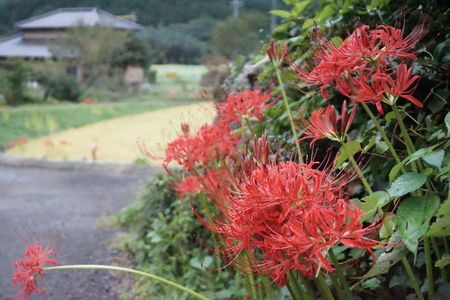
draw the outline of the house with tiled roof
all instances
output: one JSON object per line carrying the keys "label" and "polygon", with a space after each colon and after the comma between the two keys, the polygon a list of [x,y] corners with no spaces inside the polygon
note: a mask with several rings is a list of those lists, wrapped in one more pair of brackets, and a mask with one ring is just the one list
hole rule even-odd
{"label": "house with tiled roof", "polygon": [[94,7],[95,8],[62,8],[18,22],[14,25],[20,33],[0,40],[0,59],[16,57],[23,58],[47,58],[53,56],[60,56],[60,53],[54,53],[48,43],[57,39],[66,37],[69,30],[78,26],[101,26],[114,28],[118,30],[133,31],[139,30],[142,27],[135,22],[118,17]]}
{"label": "house with tiled roof", "polygon": [[[53,57],[73,58],[73,54],[67,51],[55,47],[58,41],[68,36],[69,30],[79,26],[83,26],[92,27],[99,26],[112,28],[123,31],[138,31],[141,26],[128,18],[119,17],[94,7],[82,7],[80,8],[62,8],[29,18],[16,23],[15,27],[20,32],[14,35],[0,40],[0,62],[12,58],[17,58],[38,60]],[[79,70],[75,70],[78,79],[80,77]]]}

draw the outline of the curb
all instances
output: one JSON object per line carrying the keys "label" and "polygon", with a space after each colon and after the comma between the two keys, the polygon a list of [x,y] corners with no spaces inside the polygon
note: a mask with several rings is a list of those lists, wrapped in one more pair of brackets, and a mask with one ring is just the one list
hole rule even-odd
{"label": "curb", "polygon": [[93,162],[83,161],[70,161],[64,162],[45,159],[39,159],[18,157],[0,153],[0,167],[2,166],[30,168],[37,168],[57,170],[76,171],[88,171],[107,172],[142,175],[153,175],[163,171],[163,167],[156,165],[143,165],[120,163]]}

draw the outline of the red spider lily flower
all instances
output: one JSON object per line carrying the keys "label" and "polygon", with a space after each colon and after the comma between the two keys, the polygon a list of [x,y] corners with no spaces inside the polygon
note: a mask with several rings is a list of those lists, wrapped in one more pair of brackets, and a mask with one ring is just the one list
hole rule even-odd
{"label": "red spider lily flower", "polygon": [[58,264],[58,261],[52,258],[56,255],[56,250],[52,248],[44,248],[37,244],[30,244],[25,251],[25,257],[14,262],[15,271],[12,278],[13,283],[21,286],[21,291],[18,299],[27,300],[32,293],[43,294],[46,292],[38,287],[36,280],[39,277],[43,278],[44,276],[43,266],[48,265],[54,265]]}
{"label": "red spider lily flower", "polygon": [[211,161],[215,161],[224,157],[234,150],[238,142],[237,137],[229,133],[230,129],[227,127],[220,127],[217,125],[214,124],[202,126],[195,135],[183,134],[167,145],[165,152],[166,156],[164,160],[163,165],[166,170],[169,163],[174,161],[191,171],[197,164],[205,166]]}
{"label": "red spider lily flower", "polygon": [[19,137],[17,138],[12,140],[8,142],[8,148],[13,148],[13,147],[27,143],[29,140],[29,138],[27,137]]}
{"label": "red spider lily flower", "polygon": [[395,73],[396,78],[394,79],[391,75],[383,76],[388,83],[387,96],[385,100],[388,104],[393,105],[398,97],[400,97],[408,100],[417,106],[421,108],[423,107],[423,104],[416,98],[412,96],[420,80],[420,76],[416,75],[412,75],[413,69],[409,68],[404,64],[400,64]]}
{"label": "red spider lily flower", "polygon": [[404,38],[404,31],[390,26],[383,25],[379,25],[376,30],[371,31],[371,38],[374,40],[379,41],[379,45],[383,47],[379,50],[381,55],[386,58],[393,59],[397,57],[405,57],[411,59],[416,60],[417,58],[412,51],[419,41],[421,40],[425,33],[424,23],[422,22],[417,26]]}
{"label": "red spider lily flower", "polygon": [[383,68],[379,67],[373,75],[369,69],[360,70],[358,77],[352,77],[344,79],[339,79],[337,82],[337,90],[344,95],[348,97],[355,102],[362,103],[368,103],[375,104],[380,114],[383,114],[382,104],[387,88],[386,76],[384,75]]}
{"label": "red spider lily flower", "polygon": [[202,190],[202,186],[201,182],[197,176],[187,176],[181,181],[176,183],[175,188],[175,189],[178,193],[178,197],[182,199],[184,198],[186,194],[195,194]]}
{"label": "red spider lily flower", "polygon": [[344,177],[336,178],[326,172],[314,168],[315,163],[307,164],[299,164],[292,162],[275,164],[253,164],[253,170],[248,171],[239,178],[213,182],[221,188],[220,193],[213,202],[220,212],[219,217],[211,222],[201,221],[211,230],[223,237],[223,251],[230,261],[240,267],[242,260],[238,259],[242,253],[247,253],[242,270],[250,268],[255,272],[268,275],[279,285],[284,285],[288,270],[296,269],[306,276],[313,276],[322,269],[333,271],[333,267],[327,260],[327,253],[330,248],[339,245],[344,245],[350,248],[370,249],[379,243],[369,239],[365,236],[376,229],[372,227],[364,228],[359,219],[363,212],[343,198],[343,186],[348,183]]}
{"label": "red spider lily flower", "polygon": [[88,105],[92,105],[93,104],[93,100],[89,98],[85,98],[83,101],[83,104]]}
{"label": "red spider lily flower", "polygon": [[264,109],[268,106],[267,102],[269,101],[271,96],[270,92],[264,94],[261,90],[247,90],[237,93],[233,93],[228,96],[227,101],[220,105],[219,110],[219,123],[225,126],[229,126],[229,124],[234,122],[241,124],[244,118],[257,118],[260,122],[263,118],[263,113]]}
{"label": "red spider lily flower", "polygon": [[[337,116],[337,111],[333,105],[329,105],[326,107],[318,109],[311,114],[309,121],[303,120],[306,127],[303,133],[305,135],[300,140],[311,139],[311,144],[316,142],[317,140],[325,138],[340,142],[344,142],[355,115],[356,111],[355,107],[349,115],[347,112],[347,103],[344,101],[341,114]],[[338,126],[338,122],[340,122],[340,126]]]}
{"label": "red spider lily flower", "polygon": [[286,61],[289,51],[288,45],[285,43],[278,43],[274,41],[271,41],[267,50],[267,54],[269,58],[273,63],[276,67],[278,67],[282,65],[284,61]]}
{"label": "red spider lily flower", "polygon": [[380,67],[385,69],[388,64],[395,60],[416,59],[413,49],[424,35],[424,27],[423,23],[412,30],[408,36],[404,37],[404,31],[388,26],[380,26],[372,30],[366,25],[355,28],[354,32],[337,47],[332,43],[324,40],[316,34],[314,38],[319,49],[315,54],[315,66],[310,71],[291,62],[291,66],[296,72],[298,78],[311,86],[320,86],[320,91],[324,99],[328,98],[327,87],[336,86],[338,90],[345,95],[352,94],[352,100],[359,102],[367,102],[376,104],[378,110],[382,112],[381,103],[386,83],[385,80],[373,79]]}

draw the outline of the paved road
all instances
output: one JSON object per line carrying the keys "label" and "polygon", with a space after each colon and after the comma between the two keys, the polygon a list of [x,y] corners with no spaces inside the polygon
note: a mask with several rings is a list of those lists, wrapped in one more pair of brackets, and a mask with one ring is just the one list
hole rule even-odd
{"label": "paved road", "polygon": [[[28,242],[34,238],[40,240],[49,239],[53,245],[57,245],[59,261],[64,264],[94,263],[99,264],[108,263],[115,253],[107,247],[117,229],[98,224],[101,218],[113,214],[134,200],[135,195],[151,173],[127,174],[112,171],[86,170],[66,170],[0,165],[0,300],[14,292],[11,286],[12,261],[21,256]],[[32,299],[66,300],[87,299],[117,299],[114,292],[116,284],[112,275],[104,271],[54,271],[48,273],[46,279],[47,293],[43,296],[32,297]]]}

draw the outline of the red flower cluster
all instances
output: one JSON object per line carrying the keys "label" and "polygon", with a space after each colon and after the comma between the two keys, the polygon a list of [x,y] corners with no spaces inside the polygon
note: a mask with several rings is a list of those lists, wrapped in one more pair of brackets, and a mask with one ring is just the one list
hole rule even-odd
{"label": "red flower cluster", "polygon": [[[290,64],[296,71],[300,79],[305,81],[310,85],[320,86],[321,93],[324,98],[328,98],[327,88],[334,85],[339,92],[358,102],[372,103],[376,105],[379,112],[383,114],[381,102],[392,104],[400,97],[408,100],[422,108],[422,104],[412,96],[420,76],[412,75],[412,71],[404,63],[407,59],[416,60],[413,49],[424,34],[424,28],[422,23],[414,29],[406,38],[401,30],[388,26],[379,26],[372,30],[367,26],[361,26],[355,29],[353,33],[337,47],[331,42],[323,40],[317,33],[315,39],[319,47],[316,57],[316,65],[310,72],[299,67],[294,63]],[[399,60],[401,64],[397,67],[391,66],[395,60]]]}
{"label": "red flower cluster", "polygon": [[[215,233],[221,235],[224,241],[223,250],[232,263],[242,262],[238,257],[244,253],[251,259],[245,262],[245,269],[251,268],[258,273],[268,275],[279,285],[285,284],[287,272],[294,269],[309,277],[313,276],[322,269],[333,271],[333,266],[327,261],[327,254],[330,248],[340,244],[352,248],[360,248],[370,250],[379,243],[366,237],[370,233],[377,229],[375,225],[364,228],[360,218],[364,212],[344,198],[343,188],[348,182],[347,176],[335,178],[328,173],[314,168],[315,163],[299,164],[294,162],[270,163],[259,163],[260,159],[248,159],[242,163],[241,174],[224,174],[220,177],[206,178],[205,188],[220,213],[212,222],[201,219],[202,223]],[[264,148],[256,142],[256,147]],[[263,153],[261,157],[268,157]]]}
{"label": "red flower cluster", "polygon": [[225,102],[219,106],[219,111],[220,123],[227,126],[231,123],[235,122],[241,124],[244,118],[257,118],[260,122],[263,118],[263,111],[268,105],[267,103],[271,97],[270,93],[264,93],[260,90],[246,90],[242,92],[230,94]]}
{"label": "red flower cluster", "polygon": [[201,190],[202,186],[201,182],[197,176],[187,176],[181,181],[176,183],[175,185],[175,189],[178,193],[178,195],[179,199],[183,199],[186,194],[195,194]]}
{"label": "red flower cluster", "polygon": [[[311,143],[313,143],[320,139],[326,138],[343,143],[354,118],[356,111],[353,107],[352,113],[348,114],[346,101],[344,101],[342,107],[342,111],[340,115],[337,115],[336,109],[333,105],[329,105],[326,107],[315,110],[310,116],[309,121],[302,120],[306,127],[303,133],[304,137],[300,140],[308,139],[312,139]],[[340,126],[337,124],[340,123]]]}
{"label": "red flower cluster", "polygon": [[168,164],[173,161],[185,167],[190,171],[197,165],[207,166],[210,161],[214,161],[224,157],[234,150],[238,142],[238,140],[236,136],[229,133],[230,129],[227,127],[222,127],[214,124],[212,125],[205,125],[201,127],[195,135],[191,135],[185,129],[185,132],[167,145],[165,153],[166,155],[163,164],[166,169]]}
{"label": "red flower cluster", "polygon": [[38,288],[36,281],[37,277],[44,277],[44,272],[42,267],[46,265],[55,265],[59,262],[53,258],[56,254],[55,249],[49,248],[44,248],[37,244],[30,244],[24,253],[25,257],[18,260],[14,263],[15,271],[12,279],[13,283],[21,286],[21,292],[18,298],[26,300],[32,293],[45,294],[44,290]]}

